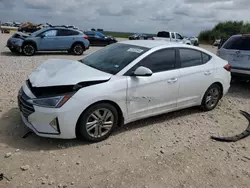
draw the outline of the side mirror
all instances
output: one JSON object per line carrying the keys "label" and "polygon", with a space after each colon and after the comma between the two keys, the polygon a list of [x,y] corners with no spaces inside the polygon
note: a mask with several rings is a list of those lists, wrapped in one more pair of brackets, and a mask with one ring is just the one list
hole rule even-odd
{"label": "side mirror", "polygon": [[138,67],[135,71],[134,70],[133,76],[150,76],[154,73],[148,68],[143,66]]}
{"label": "side mirror", "polygon": [[40,38],[44,38],[45,36],[43,33],[40,37]]}

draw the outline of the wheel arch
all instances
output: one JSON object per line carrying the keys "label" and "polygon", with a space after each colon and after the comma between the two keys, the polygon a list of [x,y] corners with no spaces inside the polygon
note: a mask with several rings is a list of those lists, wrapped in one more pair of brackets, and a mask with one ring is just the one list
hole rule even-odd
{"label": "wheel arch", "polygon": [[124,123],[124,118],[123,113],[119,105],[115,102],[111,100],[101,100],[96,102],[95,102],[90,105],[86,108],[85,108],[78,118],[76,124],[75,128],[75,132],[76,136],[78,136],[79,130],[79,122],[80,118],[84,112],[85,112],[91,107],[94,105],[101,103],[107,103],[113,105],[116,109],[118,113],[118,127],[121,127]]}
{"label": "wheel arch", "polygon": [[220,99],[222,98],[224,91],[224,90],[223,86],[221,82],[217,81],[218,82],[214,82],[214,83],[210,85],[214,85],[215,84],[219,86],[221,90],[221,94]]}
{"label": "wheel arch", "polygon": [[74,42],[73,43],[70,48],[71,49],[72,49],[74,45],[79,44],[83,45],[85,51],[86,49],[84,42],[80,41],[76,41]]}
{"label": "wheel arch", "polygon": [[32,44],[35,48],[37,51],[37,45],[34,41],[30,40],[25,41],[27,40],[25,40],[22,45],[23,48],[24,46],[24,45],[28,44]]}
{"label": "wheel arch", "polygon": [[224,90],[223,87],[222,83],[218,81],[215,82],[208,86],[207,90],[205,91],[202,97],[202,99],[203,99],[209,87],[211,87],[213,85],[218,85],[219,86],[221,90],[221,94],[220,99],[222,98]]}

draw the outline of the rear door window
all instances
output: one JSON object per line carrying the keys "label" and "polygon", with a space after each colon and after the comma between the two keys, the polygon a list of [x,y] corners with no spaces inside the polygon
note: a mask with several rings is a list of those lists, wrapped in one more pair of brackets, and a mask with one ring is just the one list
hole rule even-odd
{"label": "rear door window", "polygon": [[195,66],[202,65],[203,63],[202,57],[202,53],[200,51],[196,50],[181,48],[180,50],[179,48],[180,58],[181,68],[183,68]]}

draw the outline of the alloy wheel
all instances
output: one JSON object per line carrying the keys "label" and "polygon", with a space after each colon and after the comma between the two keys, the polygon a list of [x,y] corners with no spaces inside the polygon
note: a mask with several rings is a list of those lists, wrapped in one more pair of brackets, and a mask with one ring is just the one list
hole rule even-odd
{"label": "alloy wheel", "polygon": [[83,52],[83,47],[80,45],[76,45],[74,48],[74,53],[78,55],[81,55]]}
{"label": "alloy wheel", "polygon": [[105,135],[109,133],[114,123],[114,116],[112,112],[109,109],[103,108],[99,109],[98,109],[91,113],[87,119],[86,126],[87,134],[88,132],[89,136],[96,138],[105,136]]}
{"label": "alloy wheel", "polygon": [[220,97],[220,93],[218,88],[216,87],[212,88],[211,88],[208,93],[205,100],[205,103],[207,107],[212,108],[216,105]]}
{"label": "alloy wheel", "polygon": [[33,55],[35,50],[33,46],[31,45],[25,45],[23,49],[24,54],[27,55]]}

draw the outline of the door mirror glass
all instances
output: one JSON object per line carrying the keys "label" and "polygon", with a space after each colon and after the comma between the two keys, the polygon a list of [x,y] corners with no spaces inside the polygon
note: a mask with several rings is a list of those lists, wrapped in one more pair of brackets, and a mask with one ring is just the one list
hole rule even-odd
{"label": "door mirror glass", "polygon": [[143,66],[138,67],[135,71],[134,70],[133,76],[150,76],[154,73],[148,68]]}

